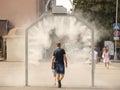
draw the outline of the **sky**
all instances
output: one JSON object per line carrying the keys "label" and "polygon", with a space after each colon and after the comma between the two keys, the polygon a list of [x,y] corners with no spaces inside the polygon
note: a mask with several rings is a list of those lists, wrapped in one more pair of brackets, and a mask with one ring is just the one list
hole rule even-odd
{"label": "sky", "polygon": [[[67,11],[71,11],[69,10],[72,9],[72,6],[69,0],[56,0],[56,4],[57,6],[62,5],[66,8],[67,8]],[[72,1],[74,0],[70,0]]]}

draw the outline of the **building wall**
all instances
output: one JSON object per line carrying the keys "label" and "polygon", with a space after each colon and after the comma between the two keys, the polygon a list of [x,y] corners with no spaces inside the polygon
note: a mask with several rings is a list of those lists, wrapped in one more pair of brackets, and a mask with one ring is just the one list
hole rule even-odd
{"label": "building wall", "polygon": [[[15,27],[25,27],[31,23],[36,19],[36,10],[37,12],[36,7],[37,9],[36,4],[36,0],[0,0],[0,19],[6,19],[10,21]],[[43,0],[40,0],[40,4],[41,2]],[[40,10],[39,14],[41,12]]]}

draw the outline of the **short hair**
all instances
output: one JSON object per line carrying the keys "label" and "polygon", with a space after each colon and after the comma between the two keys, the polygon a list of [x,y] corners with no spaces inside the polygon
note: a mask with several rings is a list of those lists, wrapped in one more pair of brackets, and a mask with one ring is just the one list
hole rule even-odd
{"label": "short hair", "polygon": [[57,48],[58,47],[61,47],[61,43],[56,43]]}

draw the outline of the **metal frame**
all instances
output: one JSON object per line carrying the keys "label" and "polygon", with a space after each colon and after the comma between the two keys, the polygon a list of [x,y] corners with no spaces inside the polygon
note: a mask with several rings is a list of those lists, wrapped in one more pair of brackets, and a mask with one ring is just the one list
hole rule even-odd
{"label": "metal frame", "polygon": [[44,17],[46,16],[46,14],[42,14],[44,15],[40,15],[42,16],[38,18],[39,19],[34,22],[26,29],[25,34],[25,86],[29,86],[28,75],[29,71],[28,64],[28,47],[29,49],[28,44],[28,40],[29,36],[28,38],[28,33],[31,27],[34,25],[40,20]]}
{"label": "metal frame", "polygon": [[[29,36],[28,38],[28,33],[31,27],[37,23],[43,18],[49,16],[53,15],[50,13],[44,13],[40,16],[42,17],[40,17],[27,28],[25,32],[25,86],[29,86],[28,76],[29,70],[28,66],[29,68],[28,63],[28,55],[29,57],[28,52],[28,48],[29,50],[28,44],[28,40]],[[93,31],[91,31],[92,35],[91,33],[91,38],[92,40],[91,41],[92,45],[91,43],[92,47],[92,64],[91,69],[92,67],[91,72],[91,77],[92,75],[91,79],[92,77],[91,82],[92,85],[90,86],[94,87],[94,71],[95,67],[94,56],[94,28],[91,28],[86,22],[82,21],[82,22]],[[71,15],[67,14],[67,16],[73,16],[77,18],[78,20],[79,22],[80,20],[80,18],[74,14],[69,14]],[[65,15],[66,17],[66,14]]]}
{"label": "metal frame", "polygon": [[48,0],[45,6],[45,12],[48,12],[48,6],[51,0]]}

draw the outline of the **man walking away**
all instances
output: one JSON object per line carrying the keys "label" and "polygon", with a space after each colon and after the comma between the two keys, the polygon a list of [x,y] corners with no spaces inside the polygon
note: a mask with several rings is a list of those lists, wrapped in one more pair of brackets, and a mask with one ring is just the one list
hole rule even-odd
{"label": "man walking away", "polygon": [[58,88],[61,88],[62,84],[61,86],[61,80],[63,79],[65,72],[65,65],[67,68],[67,59],[65,51],[62,47],[61,49],[61,43],[56,43],[56,48],[53,53],[52,60],[51,58],[52,64],[51,68],[54,69],[55,69],[57,81],[58,81]]}

